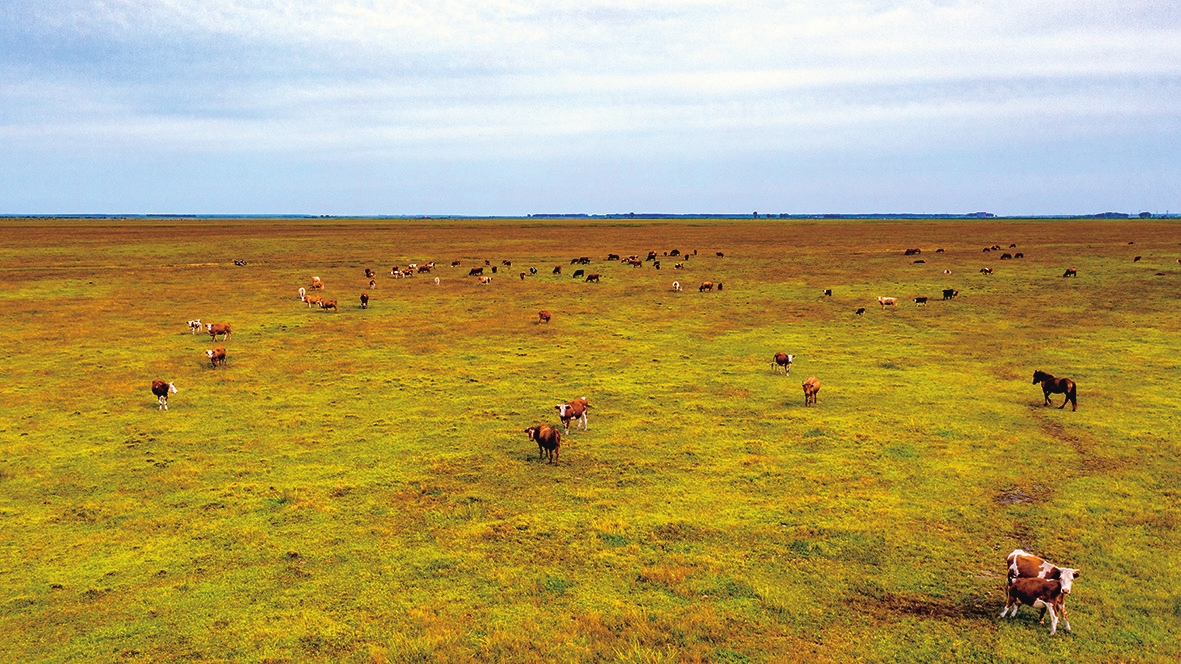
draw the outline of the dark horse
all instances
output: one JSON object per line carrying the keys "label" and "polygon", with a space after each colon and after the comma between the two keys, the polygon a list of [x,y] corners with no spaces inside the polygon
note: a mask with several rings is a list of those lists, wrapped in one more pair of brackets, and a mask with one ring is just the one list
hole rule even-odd
{"label": "dark horse", "polygon": [[1055,393],[1061,393],[1065,395],[1064,403],[1058,408],[1063,409],[1067,402],[1072,403],[1072,411],[1077,411],[1077,403],[1076,384],[1069,378],[1057,378],[1040,370],[1036,370],[1033,377],[1033,384],[1041,383],[1044,395],[1044,405],[1052,405],[1048,395]]}

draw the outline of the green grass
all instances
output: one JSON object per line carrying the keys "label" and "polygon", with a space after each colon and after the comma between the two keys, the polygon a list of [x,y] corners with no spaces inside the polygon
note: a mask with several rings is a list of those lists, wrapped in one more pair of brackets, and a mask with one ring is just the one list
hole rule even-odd
{"label": "green grass", "polygon": [[[6,220],[1,254],[4,366],[0,395],[0,661],[518,662],[539,661],[1175,661],[1181,657],[1178,395],[1181,230],[1161,221],[550,222],[543,220]],[[1030,609],[1002,623],[1004,556],[1018,546],[1083,571],[1068,602],[1074,632],[1050,637]],[[559,465],[540,463],[522,429],[558,419],[552,405],[584,394],[591,400],[590,430],[564,436]],[[1079,382],[1079,411],[1043,408],[1031,375],[1040,368]],[[211,370],[204,355],[210,339],[188,334],[186,319],[232,323],[228,367]],[[699,249],[683,272],[605,263],[606,254]],[[316,274],[341,312],[310,311],[295,296]],[[389,266],[435,259],[439,278],[390,279]],[[513,261],[485,287],[462,275],[484,259]],[[177,382],[169,412],[159,412],[147,386],[156,376]],[[572,280],[569,258],[590,255],[602,284]],[[1003,263],[979,248],[1012,242],[1027,258]],[[380,273],[369,311],[358,308],[366,266]],[[823,381],[816,408],[804,408],[800,383],[811,374]],[[790,379],[771,372],[771,355],[780,350],[797,355]],[[960,298],[915,306],[913,295],[939,296],[941,288],[959,288]],[[897,311],[878,308],[877,295],[900,297]],[[703,279],[725,283],[723,292],[697,293]],[[552,324],[536,325],[538,309],[553,311]],[[901,254],[922,246],[924,266]]]}

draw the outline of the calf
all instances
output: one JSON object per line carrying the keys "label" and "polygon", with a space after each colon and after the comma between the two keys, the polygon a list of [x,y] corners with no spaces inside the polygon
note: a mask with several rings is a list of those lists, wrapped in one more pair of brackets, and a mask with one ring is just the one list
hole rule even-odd
{"label": "calf", "polygon": [[560,404],[555,406],[567,434],[569,433],[569,425],[571,420],[575,420],[580,424],[583,430],[587,430],[587,410],[591,407],[585,396],[578,399],[573,400],[565,404]]}
{"label": "calf", "polygon": [[994,270],[990,267],[985,267],[980,269],[980,273],[986,275],[992,275]]}
{"label": "calf", "polygon": [[820,388],[820,382],[818,378],[814,376],[811,376],[803,382],[802,386],[805,397],[805,406],[814,405],[816,404],[816,396]]}
{"label": "calf", "polygon": [[1064,272],[1063,277],[1077,277],[1077,268],[1071,267]]}
{"label": "calf", "polygon": [[337,304],[337,300],[324,300],[319,303],[320,308],[325,312],[330,309],[334,312],[338,312]]}
{"label": "calf", "polygon": [[580,269],[578,269],[572,274],[572,278],[579,278],[584,276],[585,274],[584,270]]}
{"label": "calf", "polygon": [[561,440],[561,432],[556,428],[543,424],[541,425],[532,427],[525,429],[529,439],[538,443],[539,451],[539,460],[546,457],[548,451],[549,463],[555,463],[558,459]]}
{"label": "calf", "polygon": [[884,297],[880,296],[876,299],[882,307],[889,306],[896,307],[897,301],[897,297]]}
{"label": "calf", "polygon": [[946,300],[951,299],[958,296],[959,292],[955,289],[945,289],[942,291],[943,299]]}
{"label": "calf", "polygon": [[360,300],[362,309],[367,309],[368,304],[369,300],[369,295],[364,293],[360,294]]}
{"label": "calf", "polygon": [[585,281],[588,282],[594,282],[599,283],[601,274],[597,273],[592,273],[587,275]]}
{"label": "calf", "polygon": [[206,354],[214,368],[219,364],[225,365],[226,357],[226,348],[220,346],[210,350],[206,350]]}
{"label": "calf", "polygon": [[1042,625],[1044,622],[1044,612],[1048,611],[1051,618],[1050,636],[1055,635],[1060,616],[1066,631],[1071,631],[1064,604],[1065,597],[1069,592],[1067,584],[1061,581],[1038,578],[1017,578],[1011,580],[1007,588],[1006,604],[1000,616],[1003,619],[1012,608],[1010,617],[1014,617],[1019,607],[1024,604],[1043,609]]}
{"label": "calf", "polygon": [[210,323],[206,325],[206,329],[215,342],[218,334],[223,335],[223,340],[227,340],[231,334],[231,328],[229,324],[219,323]]}
{"label": "calf", "polygon": [[[199,330],[203,328],[203,325],[200,319],[197,319],[186,322],[190,328],[191,334],[195,334]],[[300,290],[303,291],[302,287]]]}
{"label": "calf", "polygon": [[168,395],[177,393],[177,390],[172,382],[166,382],[156,378],[151,385],[151,390],[158,400],[158,409],[168,411]]}
{"label": "calf", "polygon": [[794,355],[781,352],[776,352],[774,355],[772,364],[773,370],[777,372],[780,367],[785,371],[785,376],[789,375],[792,364],[794,359]]}
{"label": "calf", "polygon": [[925,296],[922,296],[913,298],[913,301],[917,304],[926,304],[929,298]]}
{"label": "calf", "polygon": [[701,282],[701,284],[699,287],[699,292],[703,292],[708,291],[712,292],[714,288],[714,283],[711,281]]}
{"label": "calf", "polygon": [[479,276],[483,274],[483,267],[476,268],[470,268],[468,276]]}
{"label": "calf", "polygon": [[551,320],[552,316],[550,311],[546,310],[541,310],[538,314],[539,318],[538,323],[539,324],[543,322],[548,324]]}

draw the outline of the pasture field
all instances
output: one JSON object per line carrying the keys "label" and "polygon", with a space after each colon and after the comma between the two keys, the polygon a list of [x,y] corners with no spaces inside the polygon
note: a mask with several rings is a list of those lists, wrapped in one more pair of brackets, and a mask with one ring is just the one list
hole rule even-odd
{"label": "pasture field", "polygon": [[[777,662],[781,661],[1166,662],[1181,660],[1181,468],[1179,435],[1181,228],[1164,220],[773,220],[5,219],[0,252],[3,366],[0,406],[0,662],[145,662]],[[1005,554],[1018,546],[1082,571],[1067,604],[1073,632],[1050,637],[1031,608],[1001,622]],[[590,399],[589,429],[564,436],[559,464],[541,463],[523,428],[557,421],[554,405],[585,394]],[[1072,377],[1079,385],[1079,411],[1044,408],[1034,369]],[[605,256],[674,250],[692,253],[684,271],[607,263]],[[341,307],[336,314],[307,309],[295,294],[317,274]],[[225,344],[190,334],[184,322],[197,317],[234,326]],[[513,261],[485,287],[464,274],[485,259]],[[153,377],[176,381],[168,412],[159,411],[148,387]],[[393,280],[390,266],[437,261],[434,275]],[[571,279],[569,259],[589,255],[602,283]],[[816,407],[805,408],[800,383],[811,374],[823,381]],[[368,266],[379,273],[368,311],[358,307]],[[770,368],[776,350],[796,355],[789,379]],[[226,345],[228,366],[212,369],[203,351]],[[980,248],[996,243],[1026,258],[1002,261]],[[725,283],[722,292],[697,293],[703,279]],[[899,297],[896,311],[877,306],[878,295]],[[539,309],[554,312],[551,324],[536,324]],[[959,289],[958,299],[940,301],[942,288]]]}

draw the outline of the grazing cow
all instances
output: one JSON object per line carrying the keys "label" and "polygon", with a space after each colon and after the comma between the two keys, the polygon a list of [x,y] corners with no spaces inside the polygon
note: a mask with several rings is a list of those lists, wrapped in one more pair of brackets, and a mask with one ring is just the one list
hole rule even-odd
{"label": "grazing cow", "polygon": [[369,301],[369,295],[363,292],[360,296],[360,300],[362,309],[367,309]]}
{"label": "grazing cow", "polygon": [[415,263],[409,263],[407,267],[409,271],[413,271],[417,269],[419,264]]}
{"label": "grazing cow", "polygon": [[925,264],[925,260],[919,259],[921,260],[916,260],[911,264]]}
{"label": "grazing cow", "polygon": [[453,260],[451,263],[451,267],[456,267],[461,265],[461,261],[457,260]]}
{"label": "grazing cow", "polygon": [[675,257],[680,255],[681,253],[678,249],[674,249],[667,253],[670,257],[671,256]]}
{"label": "grazing cow", "polygon": [[887,297],[879,296],[877,300],[884,310],[884,306],[889,306],[896,307],[897,303],[897,297]]}
{"label": "grazing cow", "polygon": [[311,287],[314,289],[319,290],[324,288],[324,284],[320,277],[316,276],[312,277]]}
{"label": "grazing cow", "polygon": [[302,302],[306,302],[306,289],[301,286],[298,290],[299,297]]}
{"label": "grazing cow", "polygon": [[538,314],[539,318],[538,323],[539,324],[543,322],[548,324],[551,320],[552,316],[548,310],[541,310]]}
{"label": "grazing cow", "polygon": [[645,260],[647,261],[650,260],[654,260],[658,257],[655,251],[650,251],[647,256]]}
{"label": "grazing cow", "polygon": [[654,260],[653,266],[656,270],[660,270],[661,268],[661,264],[659,260],[655,261]]}
{"label": "grazing cow", "polygon": [[1133,260],[1133,262],[1138,262],[1141,260],[1142,256],[1135,256]]}
{"label": "grazing cow", "polygon": [[629,265],[633,267],[642,267],[643,263],[644,262],[637,258],[630,258],[623,261],[624,263]]}
{"label": "grazing cow", "polygon": [[368,278],[372,279],[376,274],[372,269],[366,268],[365,270],[365,274],[366,278]]}
{"label": "grazing cow", "polygon": [[512,263],[508,260],[502,260],[502,265],[507,267],[511,267]]}
{"label": "grazing cow", "polygon": [[1064,272],[1063,277],[1077,277],[1077,268],[1071,267]]}
{"label": "grazing cow", "polygon": [[584,270],[580,269],[578,269],[572,274],[572,278],[579,278],[584,276],[585,274]]}
{"label": "grazing cow", "polygon": [[575,258],[570,260],[570,265],[573,265],[578,264],[579,260],[578,258]]}
{"label": "grazing cow", "polygon": [[991,252],[991,248],[987,247],[983,249],[983,253],[989,253]]}
{"label": "grazing cow", "polygon": [[716,252],[716,257],[721,258],[725,257],[724,256],[724,253],[719,251],[720,252]]}
{"label": "grazing cow", "polygon": [[1001,257],[1000,255],[1000,260],[1009,260],[1013,258],[1012,254],[1005,252],[1007,253],[1002,253]]}
{"label": "grazing cow", "polygon": [[560,266],[556,266],[552,271],[552,274],[559,275],[560,275],[562,270],[562,266],[558,265]]}
{"label": "grazing cow", "polygon": [[701,282],[703,283],[699,287],[699,292],[703,292],[708,291],[712,292],[714,288],[714,285],[712,281]]}
{"label": "grazing cow", "polygon": [[591,259],[588,257],[584,257],[577,258],[577,262],[582,265],[588,265],[591,263]]}
{"label": "grazing cow", "polygon": [[376,288],[376,284],[375,280],[370,280],[368,287],[371,289],[375,289]]}
{"label": "grazing cow", "polygon": [[530,267],[528,272],[532,275],[537,275],[538,271],[536,267]]}
{"label": "grazing cow", "polygon": [[772,364],[773,370],[777,372],[779,368],[783,368],[786,376],[790,374],[790,369],[794,359],[794,355],[780,352],[776,352],[774,355]]}
{"label": "grazing cow", "polygon": [[315,305],[317,305],[323,300],[323,296],[316,294],[307,295],[304,301],[307,305],[309,309],[310,308]]}
{"label": "grazing cow", "polygon": [[1002,248],[999,244],[995,244],[991,246],[991,249],[994,250],[998,251]]}
{"label": "grazing cow", "polygon": [[830,289],[824,289],[823,291],[823,295],[827,297],[831,297],[832,295],[832,290]]}
{"label": "grazing cow", "polygon": [[241,259],[234,259],[232,263],[236,266],[245,266],[246,264],[245,260]]}
{"label": "grazing cow", "polygon": [[479,276],[479,283],[483,285],[487,285],[491,283],[492,277],[490,276]]}
{"label": "grazing cow", "polygon": [[917,304],[926,304],[928,300],[928,297],[924,296],[919,296],[921,297],[917,297],[913,298],[913,301]]}
{"label": "grazing cow", "polygon": [[598,273],[592,273],[588,275],[587,274],[585,282],[589,282],[594,282],[598,283],[601,275]]}
{"label": "grazing cow", "polygon": [[1015,243],[1011,243],[1009,246],[1009,248],[1016,248],[1017,245]]}
{"label": "grazing cow", "polygon": [[952,274],[952,270],[948,269],[945,269],[944,272],[945,275],[950,275]]}
{"label": "grazing cow", "polygon": [[521,272],[520,271],[519,276],[522,281],[524,281],[526,277],[526,272]]}
{"label": "grazing cow", "polygon": [[561,438],[561,434],[556,427],[552,427],[542,424],[542,425],[531,427],[524,430],[528,435],[529,440],[537,442],[539,449],[539,460],[545,458],[548,452],[549,463],[554,463],[558,460]]}
{"label": "grazing cow", "polygon": [[1024,254],[1022,252],[1018,252],[1014,254],[1014,258],[1017,259],[1022,259],[1024,258]]}
{"label": "grazing cow", "polygon": [[[195,334],[199,330],[203,328],[203,325],[200,319],[197,319],[186,322],[190,328],[191,334]],[[301,293],[303,290],[301,287]],[[302,292],[301,295],[302,298]]]}
{"label": "grazing cow", "polygon": [[680,262],[678,262],[674,264],[674,269],[683,269],[684,267],[684,263]]}
{"label": "grazing cow", "polygon": [[980,273],[986,275],[992,275],[994,270],[990,267],[985,267],[980,269]]}
{"label": "grazing cow", "polygon": [[921,249],[917,248],[907,248],[904,253],[905,256],[909,256],[921,254]]}
{"label": "grazing cow", "polygon": [[229,324],[219,323],[207,323],[206,326],[207,333],[209,333],[215,342],[218,334],[223,335],[223,340],[227,340],[231,334],[231,328]]}
{"label": "grazing cow", "polygon": [[608,261],[619,261],[621,257],[617,254],[611,253],[609,253],[606,259]]}
{"label": "grazing cow", "polygon": [[805,406],[814,405],[816,404],[816,396],[820,388],[820,382],[818,378],[814,376],[811,376],[803,382],[802,386],[805,397]]}
{"label": "grazing cow", "polygon": [[942,248],[937,248],[935,253],[944,253],[944,249]]}
{"label": "grazing cow", "polygon": [[958,296],[959,291],[955,289],[945,289],[942,291],[943,299],[946,300],[951,299]]}
{"label": "grazing cow", "polygon": [[864,307],[859,307],[855,312],[855,314],[860,316],[864,314],[866,310]]}
{"label": "grazing cow", "polygon": [[491,271],[494,275],[495,274],[498,272],[498,267],[496,266],[491,266]]}
{"label": "grazing cow", "polygon": [[682,291],[682,287],[679,281],[676,281],[672,282],[672,288],[674,292],[680,292]]}
{"label": "grazing cow", "polygon": [[158,409],[168,411],[168,395],[177,393],[177,390],[172,382],[166,382],[156,378],[151,385],[151,390],[158,400]]}
{"label": "grazing cow", "polygon": [[394,276],[398,278],[401,278],[400,267],[395,265],[391,269],[390,275]]}
{"label": "grazing cow", "polygon": [[219,364],[224,366],[226,359],[226,351],[225,347],[219,346],[211,350],[206,350],[206,354],[214,368]]}
{"label": "grazing cow", "polygon": [[580,423],[583,430],[588,430],[587,421],[587,410],[591,407],[586,396],[561,404],[555,406],[567,434],[569,433],[569,425],[571,420],[576,420],[576,431]]}
{"label": "grazing cow", "polygon": [[1054,636],[1060,618],[1066,631],[1071,631],[1064,603],[1065,597],[1069,592],[1067,582],[1037,578],[1016,578],[1011,581],[1007,588],[1006,604],[1000,616],[1003,619],[1012,608],[1010,617],[1014,617],[1019,607],[1023,604],[1043,609],[1043,617],[1041,623],[1044,624],[1044,612],[1048,611],[1051,618],[1050,636]]}
{"label": "grazing cow", "polygon": [[1036,370],[1033,377],[1033,384],[1042,384],[1044,396],[1044,405],[1052,405],[1049,398],[1050,394],[1056,393],[1065,395],[1064,403],[1058,409],[1063,409],[1067,402],[1072,403],[1072,411],[1077,411],[1077,395],[1075,382],[1069,378],[1058,378],[1040,370]]}
{"label": "grazing cow", "polygon": [[433,267],[434,266],[428,265],[417,266],[417,273],[421,274],[426,273],[430,273]]}
{"label": "grazing cow", "polygon": [[483,266],[478,268],[470,268],[468,276],[479,276],[483,274]]}
{"label": "grazing cow", "polygon": [[337,302],[334,298],[334,300],[324,300],[319,303],[320,308],[325,312],[330,309],[335,312],[339,311],[337,307]]}

